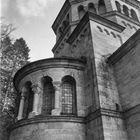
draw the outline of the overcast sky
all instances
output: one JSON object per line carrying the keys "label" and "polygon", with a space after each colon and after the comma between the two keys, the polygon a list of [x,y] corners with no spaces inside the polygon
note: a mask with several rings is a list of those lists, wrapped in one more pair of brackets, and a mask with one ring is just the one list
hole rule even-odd
{"label": "overcast sky", "polygon": [[25,40],[31,51],[30,52],[31,61],[33,61],[50,57],[54,57],[51,51],[55,43],[55,36],[51,27],[63,4],[65,0],[0,0],[1,2],[1,9],[2,15],[4,18],[4,22],[8,23],[12,23],[16,28],[16,30],[12,33],[12,37],[16,39],[17,38],[23,37]]}
{"label": "overcast sky", "polygon": [[14,39],[22,37],[24,38],[31,51],[30,50],[30,55],[31,61],[33,61],[50,57],[54,57],[51,51],[56,41],[55,36],[51,27],[62,6],[63,5],[65,0],[0,0],[0,9],[2,9],[0,12],[2,12],[2,16],[5,18],[4,22],[8,23],[12,23],[16,28],[16,30],[11,34]]}

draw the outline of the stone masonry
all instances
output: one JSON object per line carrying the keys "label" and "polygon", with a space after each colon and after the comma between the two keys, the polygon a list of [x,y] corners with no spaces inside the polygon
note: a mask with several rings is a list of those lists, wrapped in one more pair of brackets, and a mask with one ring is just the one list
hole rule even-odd
{"label": "stone masonry", "polygon": [[33,62],[25,66],[16,73],[14,80],[14,84],[18,94],[19,103],[18,104],[19,108],[17,112],[17,117],[14,126],[12,127],[9,140],[27,140],[31,139],[38,140],[139,140],[140,138],[140,83],[140,25],[140,3],[136,0],[81,0],[66,0],[64,4],[52,26],[53,30],[56,35],[56,43],[52,50],[54,54],[54,58],[46,59]]}

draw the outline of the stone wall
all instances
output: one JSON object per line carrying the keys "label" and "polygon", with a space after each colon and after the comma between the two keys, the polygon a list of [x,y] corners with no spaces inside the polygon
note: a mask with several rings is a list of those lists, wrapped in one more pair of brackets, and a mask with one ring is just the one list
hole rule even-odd
{"label": "stone wall", "polygon": [[114,55],[112,58],[114,57],[115,58],[113,62],[114,62],[114,67],[115,75],[119,93],[119,96],[121,100],[121,104],[123,109],[126,122],[127,131],[128,131],[129,140],[138,140],[140,137],[140,113],[140,93],[139,95],[140,87],[140,62],[140,31],[139,31],[131,37]]}
{"label": "stone wall", "polygon": [[46,116],[44,119],[42,117],[40,121],[39,118],[32,119],[28,120],[23,120],[25,121],[19,122],[16,126],[16,128],[13,128],[13,130],[10,136],[10,138],[9,140],[46,140],[85,140],[85,127],[82,121],[83,120],[79,118],[79,119],[70,118],[70,117],[63,119],[65,118],[58,117],[60,118],[55,117],[55,118],[52,117],[48,119]]}
{"label": "stone wall", "polygon": [[114,140],[127,140],[127,135],[125,127],[123,118],[121,115],[121,105],[119,97],[118,90],[116,84],[116,80],[115,82],[113,67],[107,64],[107,58],[121,46],[122,42],[121,33],[123,32],[120,30],[115,30],[113,29],[113,25],[112,23],[104,24],[99,24],[91,20],[90,23],[91,27],[94,53],[96,76],[97,80],[98,96],[99,94],[100,105],[101,111],[100,109],[102,123],[103,137],[104,140],[109,140],[107,139]]}

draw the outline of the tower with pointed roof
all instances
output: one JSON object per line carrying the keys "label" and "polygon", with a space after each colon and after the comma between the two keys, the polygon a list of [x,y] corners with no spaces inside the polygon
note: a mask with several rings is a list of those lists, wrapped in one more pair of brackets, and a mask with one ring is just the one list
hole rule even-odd
{"label": "tower with pointed roof", "polygon": [[54,54],[54,58],[41,60],[28,64],[17,72],[14,79],[14,84],[18,94],[18,101],[17,120],[11,130],[10,140],[26,140],[30,139],[41,140],[139,140],[140,136],[139,132],[140,130],[140,119],[139,115],[140,109],[140,97],[139,93],[140,73],[139,55],[140,49],[140,30],[140,3],[136,0],[66,0],[64,4],[52,26],[53,30],[56,35],[56,43],[52,50]]}

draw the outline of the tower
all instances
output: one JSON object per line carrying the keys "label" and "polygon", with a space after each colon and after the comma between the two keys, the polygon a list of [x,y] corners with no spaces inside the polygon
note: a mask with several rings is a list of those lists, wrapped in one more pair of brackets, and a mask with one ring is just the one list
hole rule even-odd
{"label": "tower", "polygon": [[[14,81],[15,86],[21,98],[19,103],[18,120],[15,124],[11,133],[10,140],[24,139],[23,140],[29,139],[44,140],[44,139],[51,140],[113,140],[133,140],[128,134],[129,131],[126,124],[127,122],[125,117],[128,110],[134,108],[137,104],[127,108],[124,100],[122,90],[118,86],[116,74],[114,70],[115,69],[111,62],[114,53],[120,51],[120,46],[125,47],[129,47],[126,51],[130,51],[130,45],[129,37],[131,40],[135,37],[139,38],[139,33],[134,33],[140,28],[139,17],[139,10],[140,4],[138,1],[124,0],[66,0],[64,4],[52,26],[53,29],[56,35],[56,43],[52,50],[54,54],[54,58],[41,60],[31,63],[19,70],[15,76]],[[119,55],[118,59],[124,57]],[[138,140],[138,139],[133,137],[134,140]]]}

